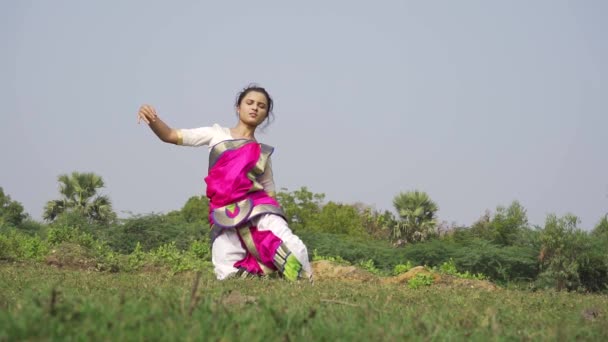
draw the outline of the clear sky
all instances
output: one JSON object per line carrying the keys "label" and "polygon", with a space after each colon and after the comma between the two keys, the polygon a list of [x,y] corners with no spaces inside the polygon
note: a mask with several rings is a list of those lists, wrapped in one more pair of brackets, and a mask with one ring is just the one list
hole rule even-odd
{"label": "clear sky", "polygon": [[236,124],[233,104],[237,91],[253,81],[267,88],[275,99],[275,121],[258,139],[276,147],[273,162],[276,186],[294,190],[303,185],[331,200],[346,203],[363,202],[381,210],[392,209],[392,198],[401,191],[416,189],[427,192],[439,207],[439,219],[469,226],[487,210],[518,200],[527,210],[531,224],[543,224],[548,213],[579,215],[582,228],[591,229],[608,211],[608,1],[601,1],[241,1],[9,1],[0,1],[0,186],[39,220],[46,202],[59,197],[57,175],[74,171],[95,172],[103,177],[116,211],[122,216],[180,209],[189,196],[203,194],[208,154],[207,148],[180,147],[161,143],[145,125],[136,125],[136,112],[141,103],[153,104],[167,123],[176,128],[193,128],[218,123],[227,127]]}

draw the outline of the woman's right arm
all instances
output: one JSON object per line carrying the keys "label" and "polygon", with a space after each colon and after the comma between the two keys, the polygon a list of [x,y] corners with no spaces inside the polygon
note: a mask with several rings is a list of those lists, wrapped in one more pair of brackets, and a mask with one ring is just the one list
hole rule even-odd
{"label": "woman's right arm", "polygon": [[143,105],[139,108],[138,117],[138,123],[142,122],[142,121],[149,125],[153,132],[164,142],[174,144],[180,144],[179,131],[171,128],[161,120],[158,116],[153,106],[147,105]]}

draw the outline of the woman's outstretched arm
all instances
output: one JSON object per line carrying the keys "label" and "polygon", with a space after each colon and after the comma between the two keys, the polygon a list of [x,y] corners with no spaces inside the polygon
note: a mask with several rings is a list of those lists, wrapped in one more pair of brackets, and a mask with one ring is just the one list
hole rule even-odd
{"label": "woman's outstretched arm", "polygon": [[159,138],[161,140],[164,142],[174,144],[180,144],[179,133],[177,129],[173,129],[163,122],[158,116],[153,106],[147,105],[143,105],[139,108],[138,115],[138,123],[145,122]]}

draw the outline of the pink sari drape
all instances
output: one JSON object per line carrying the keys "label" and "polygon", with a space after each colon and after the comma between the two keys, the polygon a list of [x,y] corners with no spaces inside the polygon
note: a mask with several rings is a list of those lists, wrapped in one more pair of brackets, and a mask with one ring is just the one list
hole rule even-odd
{"label": "pink sari drape", "polygon": [[[253,170],[262,154],[261,145],[252,141],[237,148],[224,151],[210,168],[208,175],[205,179],[207,186],[207,196],[210,201],[210,224],[214,225],[212,211],[236,203],[245,199],[250,199],[254,207],[260,205],[270,205],[279,207],[279,203],[263,190],[255,190],[251,179],[257,176],[253,174]],[[276,269],[273,263],[273,256],[282,241],[269,231],[259,231],[255,226],[250,226],[250,231],[262,263],[272,269]],[[245,258],[234,264],[235,268],[245,268],[248,272],[256,274],[264,273],[255,257],[248,251]],[[241,238],[242,246],[247,249]]]}

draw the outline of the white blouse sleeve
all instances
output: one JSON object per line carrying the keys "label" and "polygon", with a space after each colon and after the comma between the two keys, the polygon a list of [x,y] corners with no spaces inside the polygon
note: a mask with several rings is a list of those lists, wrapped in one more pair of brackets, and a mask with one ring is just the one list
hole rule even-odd
{"label": "white blouse sleeve", "polygon": [[199,127],[201,128],[187,129],[178,129],[178,145],[189,146],[198,146],[209,145],[215,134],[215,129],[212,127]]}

